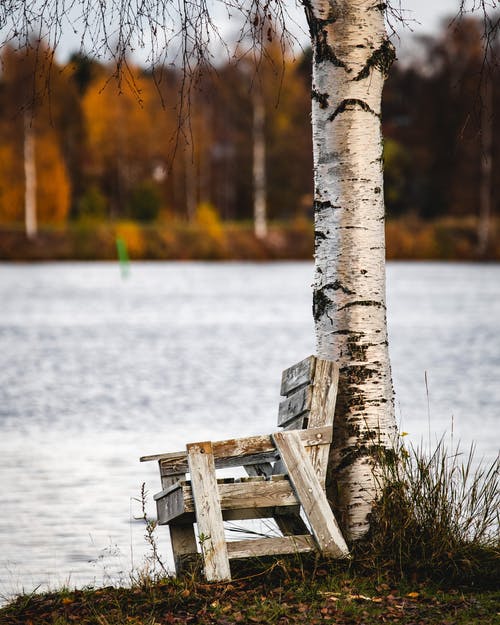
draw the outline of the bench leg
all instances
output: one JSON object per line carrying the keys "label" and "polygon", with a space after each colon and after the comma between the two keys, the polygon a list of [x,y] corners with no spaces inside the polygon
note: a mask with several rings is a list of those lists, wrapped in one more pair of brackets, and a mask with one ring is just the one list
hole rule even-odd
{"label": "bench leg", "polygon": [[193,525],[192,523],[186,524],[175,524],[169,523],[170,535],[174,559],[176,573],[178,576],[191,567],[195,565],[198,557],[196,540]]}
{"label": "bench leg", "polygon": [[187,445],[189,471],[191,478],[191,483],[200,543],[204,564],[206,581],[222,581],[231,579],[231,575],[227,548],[224,531],[223,519],[217,483],[212,445],[209,441]]}

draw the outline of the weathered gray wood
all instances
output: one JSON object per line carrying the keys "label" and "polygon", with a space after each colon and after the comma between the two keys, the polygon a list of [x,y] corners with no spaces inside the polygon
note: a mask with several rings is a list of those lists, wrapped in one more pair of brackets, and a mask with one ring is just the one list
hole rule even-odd
{"label": "weathered gray wood", "polygon": [[321,552],[332,557],[343,558],[348,557],[349,551],[329,505],[323,488],[318,479],[313,465],[299,437],[295,431],[280,432],[273,435],[276,445],[287,468],[289,477],[311,527],[315,539]]}
{"label": "weathered gray wood", "polygon": [[[212,443],[216,469],[229,468],[245,465],[262,464],[269,460],[276,460],[277,453],[271,435],[265,435],[218,441]],[[163,477],[174,476],[182,476],[188,471],[187,452],[176,452],[171,454],[160,454],[157,458],[161,456],[159,462],[160,472]],[[309,434],[307,430],[302,430],[300,434],[305,440],[316,432]],[[316,443],[312,440],[308,444],[324,444],[321,440]]]}
{"label": "weathered gray wood", "polygon": [[311,535],[297,535],[295,536],[289,536],[229,542],[227,546],[230,559],[253,557],[262,557],[271,555],[309,552],[315,550],[315,544]]}
{"label": "weathered gray wood", "polygon": [[[267,508],[273,509],[277,506],[297,506],[299,502],[291,485],[288,480],[225,484],[219,484],[218,489],[221,506],[224,512],[228,510]],[[175,519],[184,518],[195,510],[192,488],[185,484],[174,489],[155,494],[159,524],[165,524]]]}
{"label": "weathered gray wood", "polygon": [[308,419],[308,412],[306,412],[301,415],[287,422],[285,425],[281,427],[285,430],[300,430],[304,429],[307,425]]}
{"label": "weathered gray wood", "polygon": [[298,390],[284,400],[279,404],[278,423],[278,427],[283,427],[296,418],[306,413],[310,410],[312,398],[312,390],[311,386],[307,386]]}
{"label": "weathered gray wood", "polygon": [[160,469],[160,474],[162,489],[163,491],[173,487],[180,481],[185,478],[185,474],[177,475],[173,476],[171,475],[163,476],[161,473],[161,467]]}
{"label": "weathered gray wood", "polygon": [[184,487],[180,485],[177,488],[169,489],[155,495],[156,502],[158,523],[161,525],[167,524],[174,519],[179,522],[186,521],[193,516],[190,514],[185,514],[194,512],[194,507],[190,510],[185,507]]}
{"label": "weathered gray wood", "polygon": [[185,524],[170,524],[169,527],[172,549],[174,558],[175,567],[177,575],[180,575],[189,565],[194,563],[197,553],[197,548],[196,539],[192,522]]}
{"label": "weathered gray wood", "polygon": [[[336,362],[318,359],[316,365],[312,399],[308,422],[308,428],[333,427],[335,408],[337,395],[339,375],[339,368]],[[329,452],[329,446],[317,446],[308,448],[308,453],[322,487],[325,487],[327,469]]]}
{"label": "weathered gray wood", "polygon": [[281,391],[281,396],[287,396],[294,390],[306,384],[310,383],[313,379],[316,360],[315,356],[310,356],[282,372]]}
{"label": "weathered gray wood", "polygon": [[195,504],[195,511],[204,566],[205,576],[208,581],[215,581],[230,580],[231,576],[218,489],[212,446],[210,442],[187,444],[188,461],[191,478],[191,486]]}
{"label": "weathered gray wood", "polygon": [[175,452],[169,452],[158,454],[148,455],[140,457],[140,462],[144,462],[156,460],[159,461],[166,459],[171,460],[172,462],[176,459],[183,460],[186,456],[186,451],[179,451]]}

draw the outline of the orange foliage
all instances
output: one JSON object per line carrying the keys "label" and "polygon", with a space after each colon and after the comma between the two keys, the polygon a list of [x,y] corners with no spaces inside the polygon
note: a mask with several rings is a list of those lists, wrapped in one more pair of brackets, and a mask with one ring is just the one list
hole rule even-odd
{"label": "orange foliage", "polygon": [[53,131],[47,131],[36,140],[37,193],[37,210],[39,224],[58,224],[66,222],[70,203],[70,182],[57,140]]}
{"label": "orange foliage", "polygon": [[12,144],[7,142],[0,145],[0,223],[21,223],[23,220],[24,208],[24,187],[22,165]]}

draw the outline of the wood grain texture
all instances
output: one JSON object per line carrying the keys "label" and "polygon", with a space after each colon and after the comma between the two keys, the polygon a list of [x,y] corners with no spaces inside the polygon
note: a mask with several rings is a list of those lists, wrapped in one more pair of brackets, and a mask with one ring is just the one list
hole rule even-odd
{"label": "wood grain texture", "polygon": [[253,557],[260,557],[272,555],[309,552],[315,550],[315,544],[311,535],[298,535],[273,538],[266,538],[260,539],[229,542],[227,546],[230,559]]}
{"label": "wood grain texture", "polygon": [[[254,510],[261,508],[272,510],[277,506],[297,506],[299,502],[289,480],[281,479],[276,481],[271,481],[243,483],[219,484],[218,489],[221,507],[225,518],[227,518],[226,511],[247,509]],[[160,524],[166,524],[172,520],[189,518],[195,510],[192,488],[189,484],[181,484],[176,488],[159,493],[155,497],[157,505],[158,520]],[[267,516],[274,516],[272,512]]]}
{"label": "wood grain texture", "polygon": [[296,418],[306,413],[310,410],[312,398],[312,388],[310,385],[296,391],[285,399],[279,403],[278,418],[278,426],[283,427]]}
{"label": "wood grain texture", "polygon": [[348,557],[349,551],[329,505],[323,488],[318,479],[313,465],[299,437],[295,431],[277,433],[273,436],[281,457],[287,468],[289,477],[311,527],[315,539],[321,552],[332,557],[341,558]]}
{"label": "wood grain texture", "polygon": [[[333,429],[333,425],[337,395],[339,375],[339,368],[336,362],[325,360],[317,359],[316,366],[311,405],[311,409],[309,413],[308,428],[329,427]],[[325,488],[327,468],[329,457],[329,446],[316,446],[318,447],[308,449],[309,456],[322,487]]]}
{"label": "wood grain texture", "polygon": [[[216,469],[227,468],[257,464],[264,464],[277,458],[277,452],[271,435],[261,435],[213,442],[212,446]],[[170,454],[162,454],[159,461],[160,473],[162,477],[173,477],[178,476],[178,480],[188,471],[187,452],[177,452]],[[313,439],[316,431],[309,433],[309,430],[301,430],[301,435],[307,445],[322,444],[320,440],[316,443]]]}
{"label": "wood grain texture", "polygon": [[280,392],[282,396],[288,396],[291,392],[300,387],[313,381],[316,359],[314,356],[310,356],[283,371],[282,375],[281,388]]}
{"label": "wood grain texture", "polygon": [[201,442],[187,445],[188,462],[191,479],[191,487],[195,504],[195,511],[204,566],[205,577],[209,581],[217,581],[230,580],[231,576],[218,490],[212,446],[211,442]]}

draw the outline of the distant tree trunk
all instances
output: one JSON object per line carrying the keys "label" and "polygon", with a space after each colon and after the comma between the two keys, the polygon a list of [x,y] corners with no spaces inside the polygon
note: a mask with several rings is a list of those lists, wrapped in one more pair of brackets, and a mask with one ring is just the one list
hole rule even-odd
{"label": "distant tree trunk", "polygon": [[260,85],[254,85],[253,94],[253,179],[254,201],[254,231],[257,238],[262,239],[267,236],[266,185],[266,157],[265,134],[265,108]]}
{"label": "distant tree trunk", "polygon": [[376,493],[373,475],[375,463],[373,449],[390,448],[396,428],[386,322],[384,205],[381,126],[381,95],[385,78],[394,58],[394,49],[387,37],[384,21],[385,4],[362,0],[303,0],[310,28],[314,55],[313,64],[312,115],[314,160],[315,276],[313,292],[313,306],[318,356],[338,360],[341,367],[341,385],[329,471],[333,478],[329,494],[347,537],[352,540],[362,537],[369,529],[369,516]]}
{"label": "distant tree trunk", "polygon": [[26,111],[24,115],[24,163],[25,185],[25,231],[28,238],[32,239],[36,238],[37,232],[37,218],[36,189],[37,185],[36,176],[35,137],[34,121],[30,112]]}
{"label": "distant tree trunk", "polygon": [[491,76],[485,71],[481,116],[481,172],[479,202],[478,247],[478,253],[480,257],[485,257],[488,251],[490,235],[491,207],[492,207],[492,168],[493,124],[493,88]]}

